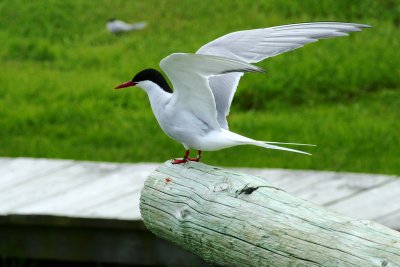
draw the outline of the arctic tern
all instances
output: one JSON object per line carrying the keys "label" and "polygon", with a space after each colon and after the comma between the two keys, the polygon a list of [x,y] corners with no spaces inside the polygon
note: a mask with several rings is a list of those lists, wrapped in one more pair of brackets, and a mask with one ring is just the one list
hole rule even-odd
{"label": "arctic tern", "polygon": [[[174,159],[173,163],[177,164],[189,161],[200,161],[202,151],[213,151],[240,145],[253,145],[266,148],[309,154],[309,153],[276,145],[308,145],[304,144],[257,141],[229,131],[227,119],[233,97],[241,77],[247,72],[264,72],[261,68],[251,64],[290,51],[321,39],[336,37],[347,36],[347,32],[354,32],[371,26],[362,24],[334,22],[315,22],[286,25],[274,27],[240,31],[227,34],[202,46],[195,54],[185,53],[174,53],[161,60],[160,66],[167,76],[173,87],[173,91],[163,75],[155,69],[146,69],[135,75],[133,79],[118,86],[114,89],[137,86],[143,89],[148,95],[152,110],[161,128],[166,135],[182,144],[186,151],[183,159]],[[190,149],[199,150],[196,158],[189,158]]]}
{"label": "arctic tern", "polygon": [[109,19],[106,24],[106,28],[111,32],[115,34],[137,30],[139,30],[144,29],[147,25],[147,23],[145,22],[139,22],[134,24],[130,24],[120,20],[113,19]]}

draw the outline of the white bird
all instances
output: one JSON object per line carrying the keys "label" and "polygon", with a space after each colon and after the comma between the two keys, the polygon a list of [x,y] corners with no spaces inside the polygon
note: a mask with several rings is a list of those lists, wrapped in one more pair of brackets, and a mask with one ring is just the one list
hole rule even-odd
{"label": "white bird", "polygon": [[147,23],[145,22],[141,22],[133,24],[130,24],[120,20],[113,19],[109,19],[106,25],[106,27],[108,30],[109,31],[116,34],[120,33],[127,32],[135,30],[140,30],[146,27],[147,25]]}
{"label": "white bird", "polygon": [[[190,160],[199,161],[202,151],[213,151],[240,145],[253,145],[271,149],[283,150],[305,154],[309,153],[275,145],[277,144],[308,145],[303,144],[257,141],[229,131],[227,120],[232,100],[240,79],[245,72],[264,72],[261,68],[250,64],[303,46],[321,39],[334,37],[347,36],[346,32],[354,32],[370,26],[361,24],[333,22],[316,22],[287,25],[268,28],[240,31],[228,34],[208,43],[199,49],[196,54],[182,53],[174,53],[161,60],[160,67],[167,75],[173,86],[174,90],[171,89],[163,75],[155,69],[145,69],[134,76],[132,80],[119,85],[115,89],[133,86],[141,87],[148,95],[152,110],[162,130],[171,138],[181,143],[186,150],[183,159],[174,159],[172,163],[183,163]],[[197,158],[189,158],[190,149],[198,150]]]}

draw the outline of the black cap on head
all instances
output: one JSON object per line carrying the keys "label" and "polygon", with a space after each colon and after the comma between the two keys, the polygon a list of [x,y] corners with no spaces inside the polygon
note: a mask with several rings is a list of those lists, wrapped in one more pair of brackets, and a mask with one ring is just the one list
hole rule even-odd
{"label": "black cap on head", "polygon": [[132,82],[136,82],[145,81],[147,80],[153,82],[158,85],[165,91],[171,93],[173,92],[163,75],[158,71],[154,69],[145,69],[138,73],[133,77]]}

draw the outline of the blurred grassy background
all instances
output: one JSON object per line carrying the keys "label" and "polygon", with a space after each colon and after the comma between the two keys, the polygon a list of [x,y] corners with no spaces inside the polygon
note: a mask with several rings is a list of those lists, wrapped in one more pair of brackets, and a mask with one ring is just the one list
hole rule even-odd
{"label": "blurred grassy background", "polygon": [[[48,0],[44,1],[2,0],[0,4],[0,56],[1,60],[0,83],[0,156],[12,156],[66,158],[85,160],[131,162],[147,161],[156,162],[183,155],[183,147],[163,134],[151,112],[145,93],[136,89],[119,91],[111,90],[116,85],[129,79],[141,69],[158,66],[160,60],[172,52],[194,52],[205,43],[232,31],[311,21],[338,21],[370,24],[375,26],[347,37],[320,41],[295,51],[272,58],[258,64],[267,70],[267,75],[246,75],[241,81],[230,115],[230,129],[243,135],[262,140],[312,143],[319,146],[308,149],[314,156],[306,156],[254,147],[238,147],[204,154],[204,162],[217,165],[234,166],[294,168],[400,174],[400,55],[398,51],[400,39],[400,2],[377,0],[349,1],[344,0],[264,1],[210,1],[130,1],[80,0],[68,1]],[[145,30],[118,36],[110,35],[105,28],[106,19],[114,17],[130,22],[146,21],[150,24]]]}

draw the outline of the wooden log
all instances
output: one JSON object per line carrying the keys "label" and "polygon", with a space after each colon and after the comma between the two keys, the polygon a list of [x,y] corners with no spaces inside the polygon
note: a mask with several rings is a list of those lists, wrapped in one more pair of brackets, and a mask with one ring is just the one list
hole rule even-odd
{"label": "wooden log", "polygon": [[200,256],[208,262],[222,266],[358,266],[366,267],[373,266],[389,267],[400,266],[400,233],[391,229],[370,221],[356,220],[339,214],[290,195],[268,183],[262,178],[193,162],[173,166],[168,160],[148,177],[141,194],[140,207],[142,217],[147,228],[160,237],[168,240]]}

